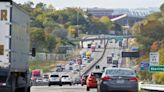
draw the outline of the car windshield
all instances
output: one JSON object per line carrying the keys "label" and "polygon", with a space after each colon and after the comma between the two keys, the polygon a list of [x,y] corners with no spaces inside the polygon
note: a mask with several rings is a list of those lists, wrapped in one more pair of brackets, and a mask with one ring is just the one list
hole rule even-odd
{"label": "car windshield", "polygon": [[40,77],[40,74],[33,74],[33,76],[38,77]]}
{"label": "car windshield", "polygon": [[119,69],[111,69],[106,71],[106,75],[111,76],[128,76],[126,77],[131,76],[136,76],[135,72],[133,70],[129,70]]}

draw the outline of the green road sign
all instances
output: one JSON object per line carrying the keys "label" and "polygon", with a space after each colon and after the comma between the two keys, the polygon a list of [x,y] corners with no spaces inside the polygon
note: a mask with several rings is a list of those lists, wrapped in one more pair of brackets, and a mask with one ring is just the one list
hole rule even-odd
{"label": "green road sign", "polygon": [[164,72],[164,66],[150,66],[149,69],[150,72]]}

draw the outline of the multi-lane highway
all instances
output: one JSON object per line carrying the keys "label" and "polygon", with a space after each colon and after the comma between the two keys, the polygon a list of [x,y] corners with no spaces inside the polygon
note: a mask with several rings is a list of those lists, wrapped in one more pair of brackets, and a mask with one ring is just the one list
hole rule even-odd
{"label": "multi-lane highway", "polygon": [[[52,87],[44,86],[33,86],[31,90],[33,92],[87,92],[86,90],[86,86],[76,85],[72,86],[68,86],[66,85],[61,87],[57,86],[50,86]],[[96,92],[98,91],[95,89],[93,89],[88,92]]]}

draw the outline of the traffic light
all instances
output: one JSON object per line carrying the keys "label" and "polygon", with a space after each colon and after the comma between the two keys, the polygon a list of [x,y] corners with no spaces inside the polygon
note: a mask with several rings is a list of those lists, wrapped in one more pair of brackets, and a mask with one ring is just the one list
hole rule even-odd
{"label": "traffic light", "polygon": [[4,55],[4,45],[0,45],[0,55]]}
{"label": "traffic light", "polygon": [[34,48],[32,48],[32,56],[35,57],[36,55],[36,49]]}

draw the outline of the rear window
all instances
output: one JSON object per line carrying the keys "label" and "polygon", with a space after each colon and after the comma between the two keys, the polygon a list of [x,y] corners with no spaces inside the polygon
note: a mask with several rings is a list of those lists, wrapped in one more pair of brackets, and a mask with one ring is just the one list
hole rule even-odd
{"label": "rear window", "polygon": [[103,73],[93,73],[92,76],[95,76],[97,78],[101,78],[102,74]]}
{"label": "rear window", "polygon": [[61,76],[64,77],[70,77],[68,76]]}
{"label": "rear window", "polygon": [[135,71],[134,70],[130,70],[120,69],[109,69],[111,70],[107,70],[106,73],[108,76],[136,76]]}
{"label": "rear window", "polygon": [[49,77],[59,77],[59,75],[52,75]]}

